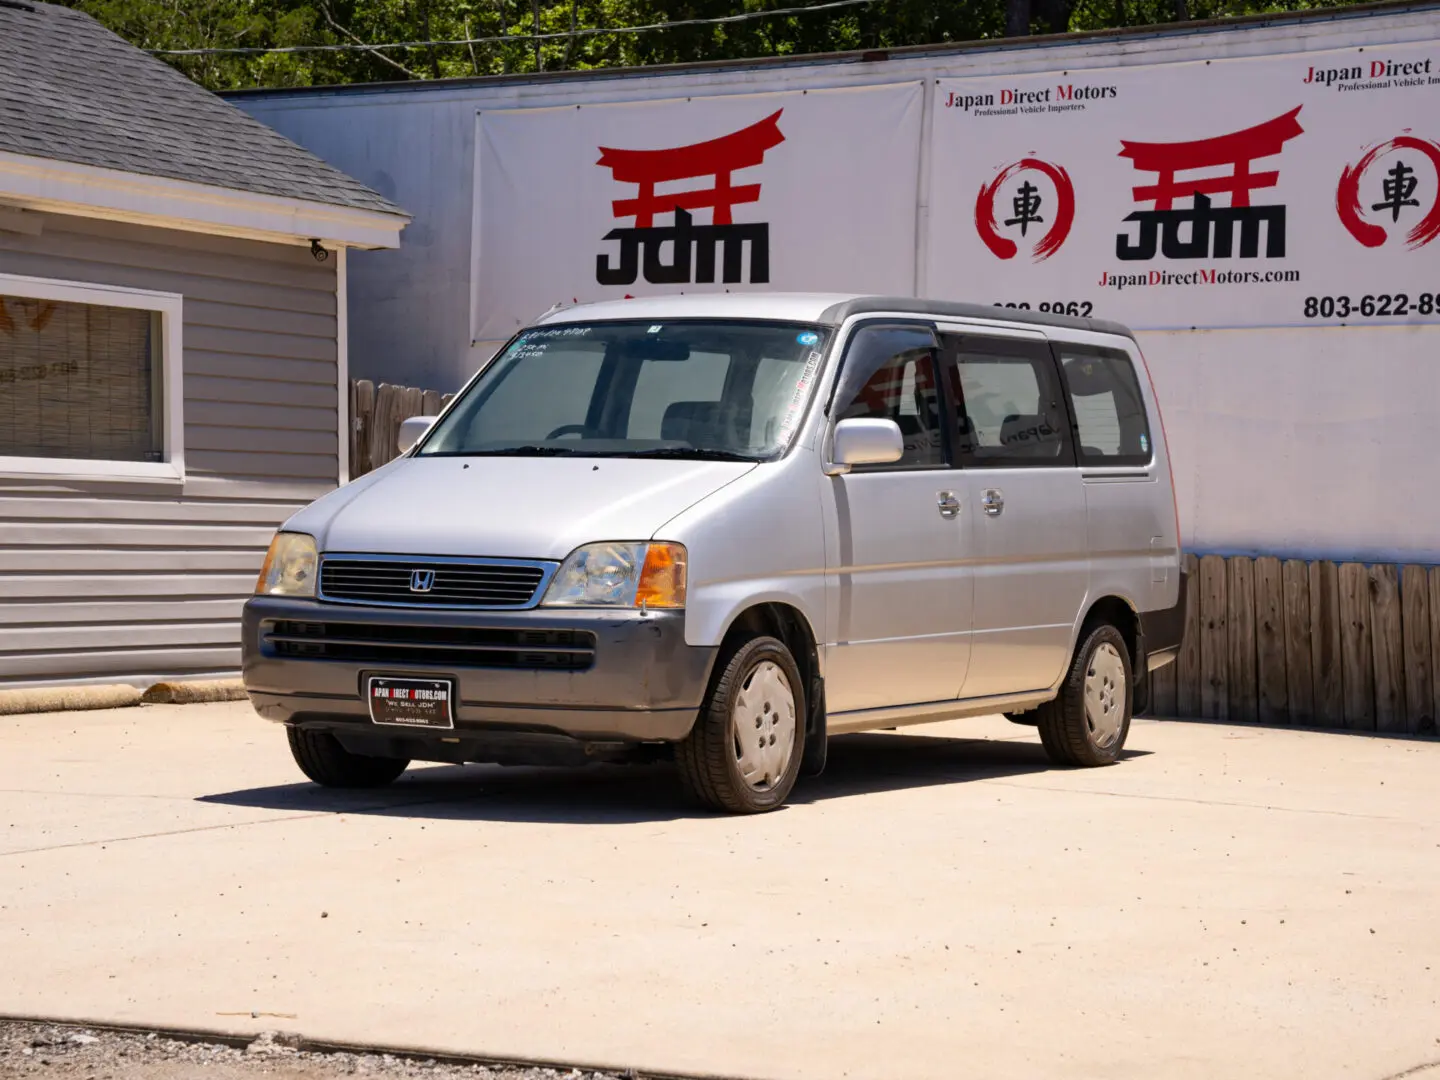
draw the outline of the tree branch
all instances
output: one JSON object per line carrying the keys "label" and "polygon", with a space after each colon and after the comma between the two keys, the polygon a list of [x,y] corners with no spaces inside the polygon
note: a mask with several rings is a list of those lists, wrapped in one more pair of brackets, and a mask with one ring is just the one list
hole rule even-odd
{"label": "tree branch", "polygon": [[471,35],[469,24],[467,16],[464,20],[464,30],[472,65],[473,72],[477,77],[481,74],[476,55],[473,41],[470,41]]}
{"label": "tree branch", "polygon": [[327,0],[321,0],[321,10],[327,22],[334,30],[348,38],[354,43],[363,47],[367,53],[402,72],[411,78],[418,79],[422,77],[386,55],[381,51],[371,48],[367,43],[337,22],[331,12]]}

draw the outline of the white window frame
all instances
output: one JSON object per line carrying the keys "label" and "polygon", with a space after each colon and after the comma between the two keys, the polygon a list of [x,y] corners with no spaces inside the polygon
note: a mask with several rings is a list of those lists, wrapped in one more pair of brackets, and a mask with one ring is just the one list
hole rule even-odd
{"label": "white window frame", "polygon": [[124,308],[156,312],[161,315],[161,352],[162,462],[145,462],[0,455],[0,476],[20,478],[37,476],[80,480],[159,481],[181,482],[184,478],[183,421],[183,296],[178,294],[0,273],[0,295]]}

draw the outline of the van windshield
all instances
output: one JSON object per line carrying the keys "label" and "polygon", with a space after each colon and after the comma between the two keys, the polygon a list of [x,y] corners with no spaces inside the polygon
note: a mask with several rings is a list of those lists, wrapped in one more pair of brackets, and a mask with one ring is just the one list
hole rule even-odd
{"label": "van windshield", "polygon": [[763,460],[782,454],[805,412],[829,337],[828,329],[795,324],[699,320],[664,323],[616,322],[546,326],[524,331],[491,363],[419,445],[417,456],[558,455]]}

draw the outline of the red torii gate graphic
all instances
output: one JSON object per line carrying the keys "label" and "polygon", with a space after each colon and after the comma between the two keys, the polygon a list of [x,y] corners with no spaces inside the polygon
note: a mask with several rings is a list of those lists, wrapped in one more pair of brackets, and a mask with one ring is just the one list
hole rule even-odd
{"label": "red torii gate graphic", "polygon": [[[1251,173],[1250,168],[1253,160],[1279,155],[1285,142],[1303,133],[1297,118],[1302,107],[1247,129],[1206,139],[1187,142],[1157,143],[1123,141],[1119,156],[1130,158],[1137,170],[1158,173],[1157,183],[1133,187],[1133,196],[1136,202],[1154,200],[1156,211],[1171,211],[1174,199],[1193,195],[1230,194],[1232,207],[1249,207],[1251,191],[1277,186],[1279,170]],[[1234,171],[1228,176],[1205,177],[1176,182],[1176,172],[1215,167],[1230,165]]]}
{"label": "red torii gate graphic", "polygon": [[[1153,201],[1153,209],[1132,211],[1124,220],[1138,225],[1138,236],[1117,235],[1116,256],[1122,260],[1147,261],[1159,253],[1168,259],[1232,258],[1239,231],[1239,258],[1259,258],[1262,225],[1265,230],[1265,258],[1285,258],[1285,204],[1251,205],[1252,191],[1277,186],[1279,170],[1252,172],[1253,161],[1280,154],[1286,142],[1304,132],[1297,119],[1301,106],[1287,113],[1241,131],[1196,141],[1165,143],[1122,142],[1121,157],[1129,157],[1137,169],[1157,174],[1156,182],[1131,189],[1136,202]],[[1230,166],[1229,174],[1201,176],[1177,180],[1177,173]],[[1228,206],[1213,207],[1211,194],[1229,195]],[[1191,197],[1192,206],[1175,209],[1175,199]],[[1188,224],[1188,237],[1181,231]]]}
{"label": "red torii gate graphic", "polygon": [[[786,139],[777,126],[783,109],[744,129],[707,141],[670,149],[628,150],[603,147],[597,164],[611,168],[614,181],[635,184],[640,188],[636,197],[612,201],[615,218],[634,216],[636,228],[653,228],[655,215],[683,209],[713,208],[712,225],[731,225],[733,205],[759,201],[760,183],[732,186],[731,173],[761,164],[766,152]],[[657,183],[713,176],[713,188],[655,195]]]}

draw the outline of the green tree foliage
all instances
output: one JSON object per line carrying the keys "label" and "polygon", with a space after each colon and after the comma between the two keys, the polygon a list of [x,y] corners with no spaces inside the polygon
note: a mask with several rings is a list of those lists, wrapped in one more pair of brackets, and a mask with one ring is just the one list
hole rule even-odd
{"label": "green tree foliage", "polygon": [[494,38],[496,42],[374,51],[292,52],[164,57],[196,81],[214,90],[267,86],[297,86],[595,68],[816,53],[995,38],[1010,32],[1055,33],[1326,6],[1335,0],[1001,0],[888,0],[816,13],[774,16],[727,24],[685,26],[634,34],[605,33],[535,43],[523,35],[706,19],[801,4],[809,0],[61,0],[88,13],[136,45],[146,49],[275,48]]}

